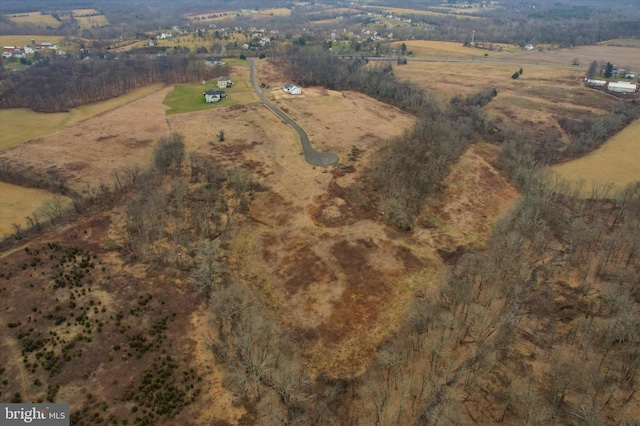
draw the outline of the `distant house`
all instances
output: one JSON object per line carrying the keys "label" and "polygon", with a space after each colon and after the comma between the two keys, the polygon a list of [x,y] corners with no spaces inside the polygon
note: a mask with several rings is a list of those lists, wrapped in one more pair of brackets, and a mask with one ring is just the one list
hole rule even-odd
{"label": "distant house", "polygon": [[609,82],[608,87],[607,85],[607,90],[614,92],[621,93],[633,93],[638,90],[636,84],[628,82]]}
{"label": "distant house", "polygon": [[287,93],[295,95],[303,93],[302,92],[301,87],[297,86],[293,84],[288,84],[284,86],[283,85],[283,90],[286,94]]}
{"label": "distant house", "polygon": [[211,66],[211,67],[219,65],[223,65],[224,63],[221,58],[214,57],[210,57],[206,59],[205,65],[207,66]]}
{"label": "distant house", "polygon": [[528,44],[525,46],[525,50],[530,51],[534,50],[534,46],[532,44]]}
{"label": "distant house", "polygon": [[228,76],[218,77],[217,86],[218,88],[223,89],[228,87],[232,87],[235,83]]}
{"label": "distant house", "polygon": [[213,90],[209,90],[204,92],[205,101],[208,103],[215,103],[227,97],[226,93],[223,91]]}

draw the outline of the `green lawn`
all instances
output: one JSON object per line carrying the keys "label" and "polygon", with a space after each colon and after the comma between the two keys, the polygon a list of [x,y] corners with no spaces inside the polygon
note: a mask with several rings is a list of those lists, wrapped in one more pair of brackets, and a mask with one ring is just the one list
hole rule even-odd
{"label": "green lawn", "polygon": [[227,97],[216,103],[206,103],[203,93],[208,90],[219,90],[216,85],[217,81],[216,79],[210,81],[205,84],[189,84],[175,85],[173,90],[166,95],[163,103],[171,108],[165,112],[168,115],[193,112],[198,111],[251,103],[260,101],[253,90],[251,83],[248,77],[233,77],[235,84],[232,88],[222,89],[227,93]]}

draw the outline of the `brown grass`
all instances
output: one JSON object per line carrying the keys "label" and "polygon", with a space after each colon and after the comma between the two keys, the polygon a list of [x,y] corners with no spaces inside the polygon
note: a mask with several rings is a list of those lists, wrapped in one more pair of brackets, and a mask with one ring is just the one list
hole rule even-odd
{"label": "brown grass", "polygon": [[22,23],[34,24],[42,27],[48,26],[54,28],[58,27],[63,24],[54,18],[49,14],[43,14],[40,12],[25,12],[27,13],[22,13],[7,15],[10,20],[19,24]]}

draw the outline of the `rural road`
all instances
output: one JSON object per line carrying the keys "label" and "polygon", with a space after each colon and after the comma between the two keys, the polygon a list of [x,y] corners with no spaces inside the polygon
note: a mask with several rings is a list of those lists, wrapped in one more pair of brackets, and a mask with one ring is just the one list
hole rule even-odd
{"label": "rural road", "polygon": [[300,137],[306,162],[312,165],[324,167],[336,164],[338,163],[339,159],[338,155],[328,152],[319,152],[312,148],[307,133],[283,112],[265,98],[256,80],[255,69],[255,58],[250,58],[250,74],[252,83],[255,91],[262,103],[270,109],[292,127],[296,130]]}

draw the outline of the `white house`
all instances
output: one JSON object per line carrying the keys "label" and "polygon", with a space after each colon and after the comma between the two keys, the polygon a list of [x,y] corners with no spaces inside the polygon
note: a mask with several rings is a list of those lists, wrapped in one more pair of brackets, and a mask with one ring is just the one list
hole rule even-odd
{"label": "white house", "polygon": [[223,89],[228,87],[232,87],[235,83],[228,76],[218,77],[217,86],[218,88]]}
{"label": "white house", "polygon": [[607,89],[608,90],[613,92],[624,93],[633,93],[637,91],[637,87],[636,84],[627,82],[609,82]]}
{"label": "white house", "polygon": [[206,102],[209,103],[215,103],[227,97],[226,93],[223,91],[212,90],[208,90],[203,93]]}
{"label": "white house", "polygon": [[534,46],[532,44],[528,44],[525,46],[525,50],[530,51],[534,50]]}
{"label": "white house", "polygon": [[283,90],[286,94],[287,93],[295,95],[303,93],[302,92],[300,87],[293,84],[288,84],[284,86],[283,85]]}

